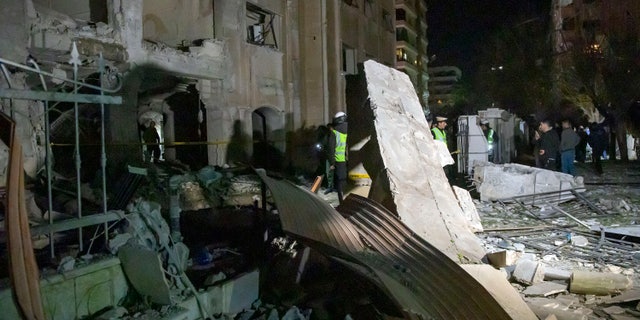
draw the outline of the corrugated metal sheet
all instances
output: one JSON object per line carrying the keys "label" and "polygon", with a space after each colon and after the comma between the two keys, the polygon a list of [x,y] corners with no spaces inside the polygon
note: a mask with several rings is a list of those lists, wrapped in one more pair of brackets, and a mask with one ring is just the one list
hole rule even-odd
{"label": "corrugated metal sheet", "polygon": [[314,194],[287,181],[267,177],[263,172],[257,171],[270,190],[278,209],[283,230],[288,233],[320,243],[336,249],[344,253],[354,253],[364,250],[364,246],[360,239],[356,228],[336,212],[334,208],[325,201]]}
{"label": "corrugated metal sheet", "polygon": [[335,257],[339,261],[368,277],[390,296],[405,313],[408,318],[441,319],[512,319],[489,292],[458,265],[437,249],[416,235],[390,212],[380,205],[368,199],[351,194],[338,209],[344,217],[332,207],[314,194],[286,181],[276,180],[260,174],[271,191],[280,215],[283,230],[288,233],[311,241],[306,244]]}

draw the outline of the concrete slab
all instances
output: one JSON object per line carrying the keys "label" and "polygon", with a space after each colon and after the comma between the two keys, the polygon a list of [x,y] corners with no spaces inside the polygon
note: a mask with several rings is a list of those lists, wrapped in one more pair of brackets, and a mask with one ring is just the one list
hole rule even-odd
{"label": "concrete slab", "polygon": [[542,282],[544,277],[544,265],[540,263],[524,259],[522,259],[517,262],[513,275],[513,278],[518,282],[530,285],[537,283]]}
{"label": "concrete slab", "polygon": [[[584,183],[582,177],[574,177],[568,174],[517,164],[506,164],[500,165],[489,163],[477,163],[474,167],[474,175],[473,179],[479,193],[482,201],[492,201],[511,198],[518,196],[528,195],[574,189],[579,189],[584,188]],[[569,194],[564,201],[574,198]]]}
{"label": "concrete slab", "polygon": [[511,284],[503,277],[501,272],[488,265],[462,265],[463,269],[472,276],[490,292],[490,293],[513,319],[525,320],[528,319],[538,319],[533,312],[522,299],[519,294]]}
{"label": "concrete slab", "polygon": [[472,261],[479,262],[484,255],[484,251],[479,240],[468,228],[463,212],[442,168],[441,156],[433,139],[423,111],[408,75],[370,60],[364,63],[369,102],[356,106],[349,106],[348,115],[361,119],[369,119],[373,121],[359,121],[355,124],[350,123],[349,136],[360,137],[372,136],[362,150],[369,156],[364,159],[363,165],[373,180],[369,197],[383,205],[400,216],[401,220],[417,234],[456,261]]}
{"label": "concrete slab", "polygon": [[166,305],[171,304],[171,299],[169,286],[165,278],[162,266],[162,260],[157,252],[135,245],[124,245],[118,252],[118,256],[122,263],[125,274],[137,292],[144,297],[149,297],[150,301],[156,303]]}
{"label": "concrete slab", "polygon": [[462,210],[463,214],[467,221],[469,229],[473,232],[483,232],[483,228],[479,214],[477,209],[470,194],[467,190],[460,188],[456,186],[452,186],[454,192]]}
{"label": "concrete slab", "polygon": [[560,293],[567,292],[568,288],[567,284],[559,283],[555,282],[543,281],[543,282],[535,284],[526,288],[523,292],[526,296],[542,296],[546,297],[552,295]]}

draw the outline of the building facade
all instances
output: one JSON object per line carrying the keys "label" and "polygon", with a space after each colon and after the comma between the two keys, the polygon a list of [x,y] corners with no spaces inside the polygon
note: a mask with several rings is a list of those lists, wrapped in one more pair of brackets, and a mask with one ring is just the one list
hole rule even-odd
{"label": "building facade", "polygon": [[[328,123],[337,111],[345,111],[345,76],[359,72],[358,65],[369,58],[390,66],[394,64],[394,1],[348,0],[296,1],[274,0],[239,1],[225,0],[174,1],[170,0],[102,1],[70,0],[11,0],[3,4],[3,16],[11,17],[2,23],[0,57],[13,61],[25,61],[32,56],[44,71],[72,79],[73,67],[68,63],[74,43],[78,50],[80,63],[79,78],[84,81],[97,71],[97,56],[103,55],[110,72],[122,78],[122,89],[117,93],[123,97],[123,105],[110,107],[107,113],[107,138],[110,163],[124,162],[133,155],[140,157],[140,130],[153,119],[161,135],[164,159],[175,159],[194,166],[245,163],[250,161],[256,144],[262,143],[281,152],[288,152],[287,132]],[[29,135],[38,135],[32,132],[25,135],[25,140],[32,140]],[[8,113],[8,104],[2,107]]]}
{"label": "building facade", "polygon": [[428,84],[429,78],[427,71],[427,65],[429,61],[427,54],[428,41],[426,36],[427,32],[427,4],[425,0],[395,0],[395,14],[396,20],[395,24],[396,40],[396,69],[400,70],[408,74],[415,88],[417,94],[424,109],[427,110],[429,98]]}

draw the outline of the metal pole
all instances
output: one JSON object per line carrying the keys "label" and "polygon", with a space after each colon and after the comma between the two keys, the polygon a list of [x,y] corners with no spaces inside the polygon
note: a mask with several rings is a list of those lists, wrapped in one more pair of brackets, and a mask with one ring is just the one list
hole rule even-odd
{"label": "metal pole", "polygon": [[[106,166],[107,160],[106,156],[105,135],[105,110],[104,103],[101,103],[101,158],[102,180],[102,196],[103,214],[107,214],[107,207],[106,184]],[[102,53],[100,53],[99,61],[100,81],[100,88],[104,87],[102,81],[103,81],[105,72],[105,65]],[[105,244],[107,243],[109,238],[109,234],[107,222],[104,223],[105,233]],[[104,90],[100,89],[100,95],[103,96],[104,94]]]}
{"label": "metal pole", "polygon": [[[46,170],[47,186],[48,209],[49,215],[49,225],[53,225],[53,214],[52,191],[52,159],[50,137],[49,107],[48,101],[44,100],[45,132],[45,144],[46,148],[45,159]],[[32,59],[28,60],[38,72],[44,91],[48,91],[45,79],[37,63]],[[49,232],[50,250],[51,259],[55,257],[55,246],[53,234],[53,230]]]}
{"label": "metal pole", "polygon": [[[76,171],[77,205],[77,217],[82,219],[82,204],[81,181],[81,158],[80,154],[79,123],[79,109],[78,102],[74,102],[75,132],[75,157]],[[78,66],[81,62],[79,59],[79,54],[75,43],[74,41],[71,54],[71,58],[69,62],[73,64],[74,86],[74,94],[78,94],[78,84],[77,80],[78,70]],[[83,252],[83,228],[78,228],[79,246],[79,250]]]}

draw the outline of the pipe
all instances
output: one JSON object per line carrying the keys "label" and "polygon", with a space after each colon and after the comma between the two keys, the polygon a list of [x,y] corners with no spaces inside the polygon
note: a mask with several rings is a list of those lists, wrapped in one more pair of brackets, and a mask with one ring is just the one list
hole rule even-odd
{"label": "pipe", "polygon": [[[107,206],[106,183],[106,166],[107,160],[106,156],[105,127],[105,108],[104,103],[100,103],[101,117],[101,159],[102,181],[102,200],[103,214],[107,214]],[[102,53],[100,53],[99,58],[100,88],[103,88],[102,84],[105,74],[104,75],[105,67],[104,59]],[[109,232],[107,222],[104,223],[105,233],[105,244],[107,244],[109,239]],[[104,97],[104,90],[100,89],[100,95]]]}

